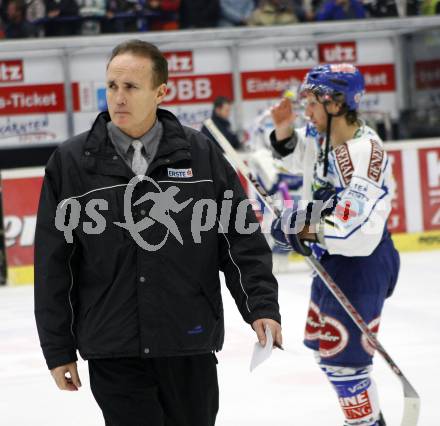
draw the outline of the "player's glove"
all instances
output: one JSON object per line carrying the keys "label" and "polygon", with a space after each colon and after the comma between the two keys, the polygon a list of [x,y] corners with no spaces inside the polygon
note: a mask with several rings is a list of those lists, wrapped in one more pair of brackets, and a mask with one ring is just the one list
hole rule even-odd
{"label": "player's glove", "polygon": [[332,213],[337,203],[336,192],[327,187],[325,193],[323,188],[314,192],[315,201],[308,203],[305,209],[300,209],[296,208],[290,209],[286,209],[282,212],[281,216],[273,221],[271,228],[271,234],[279,248],[286,251],[293,250],[304,256],[309,256],[311,253],[311,249],[302,242],[299,235],[304,229],[310,225],[314,225],[319,223],[322,217],[326,216]]}
{"label": "player's glove", "polygon": [[326,216],[332,214],[337,204],[337,199],[336,192],[333,186],[328,185],[320,188],[314,191],[313,195],[313,199],[318,201],[319,200],[324,203],[321,213],[321,217]]}
{"label": "player's glove", "polygon": [[310,218],[307,211],[308,209],[304,210],[296,209],[285,209],[280,216],[273,221],[271,228],[271,234],[279,248],[286,251],[290,251],[292,250],[304,256],[309,256],[311,252],[310,248],[303,244],[299,236],[300,232],[307,226],[310,224]]}

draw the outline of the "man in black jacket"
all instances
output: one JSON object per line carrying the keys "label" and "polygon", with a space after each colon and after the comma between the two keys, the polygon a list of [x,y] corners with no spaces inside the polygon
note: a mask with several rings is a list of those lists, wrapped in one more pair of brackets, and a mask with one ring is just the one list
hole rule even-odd
{"label": "man in black jacket", "polygon": [[[231,129],[231,124],[229,120],[231,111],[231,102],[227,97],[219,96],[214,100],[212,113],[211,118],[216,126],[222,133],[232,146],[236,149],[240,149],[240,142],[237,136]],[[206,127],[202,125],[201,132],[210,138],[213,142],[219,146],[217,142]]]}
{"label": "man in black jacket", "polygon": [[100,113],[91,129],[61,144],[48,162],[38,210],[35,251],[35,313],[42,349],[51,373],[60,389],[77,390],[80,385],[76,364],[76,350],[88,361],[91,388],[108,426],[214,426],[218,405],[218,390],[215,351],[222,349],[224,329],[219,270],[224,272],[227,285],[245,321],[252,325],[261,344],[265,344],[265,329],[269,328],[277,345],[282,344],[276,281],[272,274],[271,254],[235,173],[215,145],[199,132],[182,126],[172,113],[157,108],[166,95],[167,63],[160,51],[149,43],[133,40],[117,45],[107,66],[107,92],[108,112]]}

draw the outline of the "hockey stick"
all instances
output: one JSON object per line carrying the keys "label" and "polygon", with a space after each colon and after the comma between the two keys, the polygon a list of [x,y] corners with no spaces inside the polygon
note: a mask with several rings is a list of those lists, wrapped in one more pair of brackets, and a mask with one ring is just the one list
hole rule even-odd
{"label": "hockey stick", "polygon": [[[376,337],[370,330],[358,312],[318,260],[311,255],[305,257],[306,260],[319,276],[329,290],[361,331],[368,339],[399,379],[403,387],[404,399],[404,409],[401,426],[417,426],[420,408],[420,400],[419,395],[390,356]],[[244,162],[221,132],[218,129],[211,119],[206,119],[204,124],[211,134],[223,149],[227,158],[255,189],[263,202],[270,212],[279,217],[281,212],[274,204],[271,198],[253,175],[250,169]]]}

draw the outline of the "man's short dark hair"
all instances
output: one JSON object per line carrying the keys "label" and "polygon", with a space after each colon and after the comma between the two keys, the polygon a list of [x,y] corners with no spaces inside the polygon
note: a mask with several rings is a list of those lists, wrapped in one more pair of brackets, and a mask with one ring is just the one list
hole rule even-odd
{"label": "man's short dark hair", "polygon": [[222,96],[217,96],[219,97],[215,98],[214,103],[213,102],[214,109],[221,108],[223,105],[232,103],[230,99],[226,97]]}
{"label": "man's short dark hair", "polygon": [[107,68],[112,60],[117,56],[126,53],[130,53],[136,56],[147,58],[152,61],[153,79],[153,84],[155,88],[162,84],[166,84],[168,80],[168,62],[160,50],[154,45],[148,42],[137,39],[133,39],[131,40],[125,41],[119,44],[113,49],[109,60],[107,64]]}

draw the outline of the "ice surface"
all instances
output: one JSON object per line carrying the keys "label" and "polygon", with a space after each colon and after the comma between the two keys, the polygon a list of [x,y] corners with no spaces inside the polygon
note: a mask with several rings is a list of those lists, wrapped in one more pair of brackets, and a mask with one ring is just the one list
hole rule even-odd
{"label": "ice surface", "polygon": [[[310,351],[301,345],[310,285],[310,274],[305,264],[299,263],[292,273],[279,275],[281,312],[283,317],[284,351],[275,350],[270,359],[253,372],[249,373],[249,362],[256,337],[250,328],[241,319],[229,293],[223,288],[226,322],[226,338],[223,351],[219,354],[220,410],[216,425],[224,426],[341,426],[343,421],[335,394],[316,364]],[[79,369],[83,385],[79,392],[62,392],[57,389],[45,365],[38,341],[33,314],[33,287],[0,288],[0,423],[6,426],[103,426],[104,422],[89,390],[87,363],[80,361]],[[440,361],[440,251],[402,254],[402,268],[395,294],[386,303],[382,318],[379,340],[419,393],[422,401],[420,426],[440,426],[439,405]],[[376,356],[374,376],[378,384],[383,410],[389,426],[400,426],[403,398],[401,384],[381,358]]]}

